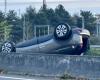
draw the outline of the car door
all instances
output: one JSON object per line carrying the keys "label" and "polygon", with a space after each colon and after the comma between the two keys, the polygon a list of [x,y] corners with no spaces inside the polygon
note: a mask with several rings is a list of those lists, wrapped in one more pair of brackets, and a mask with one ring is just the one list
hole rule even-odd
{"label": "car door", "polygon": [[37,38],[38,37],[34,38],[33,39],[22,42],[16,45],[16,52],[26,52],[35,53],[39,52],[39,47]]}
{"label": "car door", "polygon": [[53,40],[53,35],[45,35],[47,36],[42,36],[38,38],[39,47],[39,51],[43,53],[51,51],[50,52],[52,52],[52,51],[54,48],[53,44],[51,43],[55,42]]}
{"label": "car door", "polygon": [[54,36],[52,35],[53,34],[49,35],[41,37],[38,38],[39,45],[39,49],[40,53],[53,53],[62,46],[62,43],[59,43],[59,42],[55,40]]}

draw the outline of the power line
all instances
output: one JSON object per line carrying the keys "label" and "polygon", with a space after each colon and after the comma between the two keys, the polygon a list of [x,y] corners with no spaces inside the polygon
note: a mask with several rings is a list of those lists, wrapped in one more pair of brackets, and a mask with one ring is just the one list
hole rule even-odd
{"label": "power line", "polygon": [[[10,2],[12,3],[8,2],[7,1],[7,5],[10,5],[8,6],[13,5],[25,5],[34,4],[32,5],[37,4],[42,4],[42,2]],[[0,3],[0,6],[4,6],[4,4],[2,3]],[[48,4],[57,3],[55,2],[51,2]]]}
{"label": "power line", "polygon": [[[7,2],[7,5],[10,5],[8,6],[13,5],[25,5],[34,4],[32,5],[37,4],[43,4],[43,2],[36,2],[32,1],[30,2]],[[48,1],[45,3],[50,4],[60,4],[65,3],[63,4],[76,3],[81,3],[79,2],[84,3],[86,1]],[[4,6],[4,2],[0,2],[0,6]],[[90,2],[92,3],[96,3],[98,2]],[[98,1],[99,4],[100,1]]]}
{"label": "power line", "polygon": [[[42,4],[44,2],[7,2],[7,4],[32,4],[30,3],[37,4]],[[45,3],[50,3],[48,4],[52,3],[50,4],[55,3],[65,3],[74,2],[72,1],[50,1]],[[0,2],[0,4],[3,4],[3,2]],[[76,1],[75,0],[75,2],[76,2]]]}

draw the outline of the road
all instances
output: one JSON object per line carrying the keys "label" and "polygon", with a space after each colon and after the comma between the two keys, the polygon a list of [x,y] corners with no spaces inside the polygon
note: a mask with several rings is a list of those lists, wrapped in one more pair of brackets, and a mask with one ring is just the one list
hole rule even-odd
{"label": "road", "polygon": [[9,75],[0,75],[0,80],[60,80],[56,78],[51,78],[49,77],[50,78],[45,77],[47,78],[39,77],[27,77],[23,76],[25,77],[21,76]]}

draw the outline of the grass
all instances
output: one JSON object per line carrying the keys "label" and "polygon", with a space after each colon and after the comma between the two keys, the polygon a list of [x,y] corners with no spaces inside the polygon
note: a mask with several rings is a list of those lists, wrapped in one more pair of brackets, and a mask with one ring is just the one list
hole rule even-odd
{"label": "grass", "polygon": [[87,53],[87,55],[96,56],[100,56],[100,48],[91,48]]}
{"label": "grass", "polygon": [[74,79],[76,78],[71,76],[71,75],[66,74],[61,77],[60,78],[61,80],[70,79]]}
{"label": "grass", "polygon": [[67,74],[63,75],[61,78],[60,76],[60,80],[90,80],[86,78],[73,77],[70,75]]}

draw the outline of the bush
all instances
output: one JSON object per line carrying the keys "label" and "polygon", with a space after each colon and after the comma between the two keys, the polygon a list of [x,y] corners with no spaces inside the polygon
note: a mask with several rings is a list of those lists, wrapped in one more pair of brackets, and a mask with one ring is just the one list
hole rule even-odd
{"label": "bush", "polygon": [[91,48],[87,53],[87,55],[96,56],[100,56],[100,49],[99,48],[95,49],[97,48]]}
{"label": "bush", "polygon": [[91,36],[90,39],[90,44],[93,45],[100,45],[100,38],[96,36]]}
{"label": "bush", "polygon": [[90,79],[78,77],[74,77],[68,74],[63,75],[60,79],[63,80],[88,80]]}

